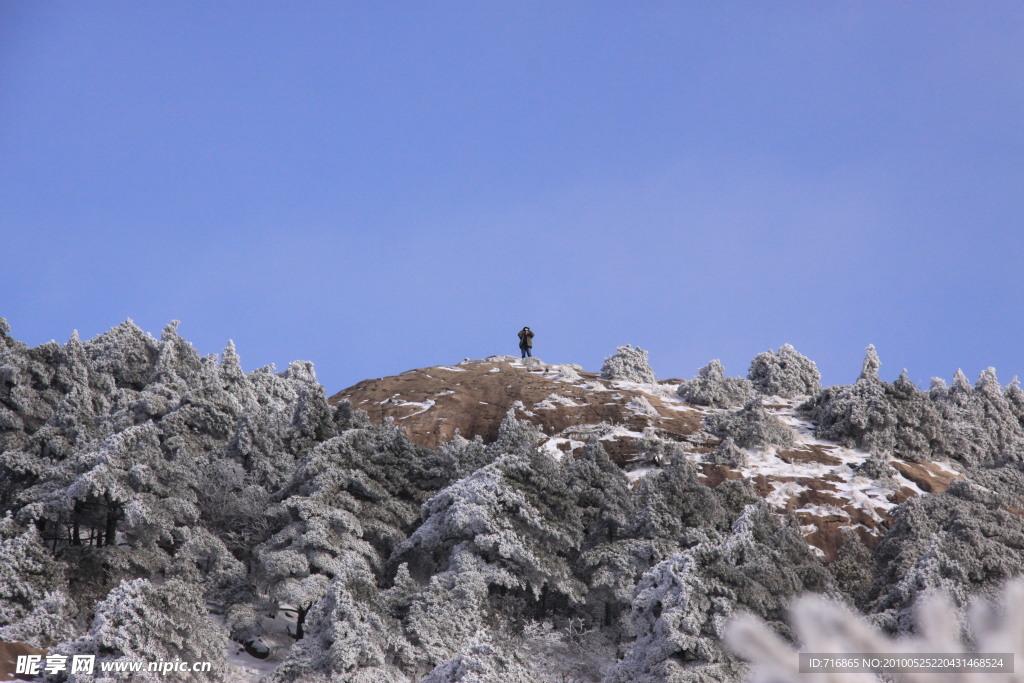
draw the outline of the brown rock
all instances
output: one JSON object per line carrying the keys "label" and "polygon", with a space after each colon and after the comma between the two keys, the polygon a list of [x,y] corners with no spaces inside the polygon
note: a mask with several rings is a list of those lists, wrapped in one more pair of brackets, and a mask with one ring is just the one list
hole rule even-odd
{"label": "brown rock", "polygon": [[[559,381],[556,366],[525,367],[502,359],[488,359],[449,367],[441,366],[418,369],[395,376],[363,381],[329,398],[332,405],[347,398],[354,408],[365,410],[372,422],[379,423],[391,416],[415,443],[433,448],[451,439],[457,429],[466,439],[479,435],[487,442],[494,440],[508,409],[516,406],[516,416],[539,426],[545,434],[583,441],[601,425],[621,427],[632,432],[652,431],[665,439],[684,440],[701,429],[701,414],[695,410],[672,410],[657,396],[636,390],[617,388],[594,373],[578,372],[582,380],[575,382]],[[639,450],[635,437],[605,434],[602,442],[615,460],[622,462],[634,459]],[[641,398],[651,405],[651,414],[643,414],[643,408],[628,405]]]}
{"label": "brown rock", "polygon": [[[18,656],[32,655],[42,655],[45,659],[46,651],[37,649],[24,643],[16,642],[9,643],[0,641],[0,681],[27,680],[33,680],[33,676],[15,674],[17,659]],[[39,669],[42,670],[42,664]]]}
{"label": "brown rock", "polygon": [[815,444],[809,444],[797,449],[782,450],[776,454],[779,458],[788,463],[819,463],[831,466],[836,466],[842,464],[842,460],[835,456],[828,454],[825,447]]}
{"label": "brown rock", "polygon": [[905,477],[913,482],[924,491],[931,493],[937,493],[947,490],[955,479],[959,478],[959,475],[940,469],[935,463],[925,462],[907,462],[899,460],[894,460],[889,463]]}

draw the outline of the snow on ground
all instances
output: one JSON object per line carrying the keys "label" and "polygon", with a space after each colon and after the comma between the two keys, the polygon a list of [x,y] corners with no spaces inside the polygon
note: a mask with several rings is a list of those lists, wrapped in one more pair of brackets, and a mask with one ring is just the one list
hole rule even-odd
{"label": "snow on ground", "polygon": [[[888,499],[895,489],[904,487],[916,493],[925,493],[915,483],[900,474],[894,477],[894,487],[884,487],[856,473],[855,468],[871,456],[867,451],[850,448],[815,437],[813,424],[799,416],[796,410],[806,397],[788,399],[775,396],[764,398],[765,409],[794,430],[796,444],[788,449],[770,447],[762,449],[744,449],[748,457],[748,465],[736,469],[746,478],[767,477],[773,489],[765,500],[779,508],[786,508],[791,500],[810,488],[800,481],[828,479],[828,494],[845,502],[849,508],[862,510],[878,522],[883,522],[885,513],[897,505]],[[666,391],[666,385],[659,385],[657,393],[651,391],[655,386],[616,381],[611,383],[615,388],[636,390],[661,397],[664,408],[678,412],[697,412],[702,418],[728,410],[689,405],[679,399],[674,390]],[[851,514],[838,505],[807,505],[797,510],[824,518],[837,516],[850,521]],[[656,469],[655,465],[634,470],[626,474],[633,483]],[[604,438],[641,435],[620,427]],[[691,451],[686,456],[696,464],[706,462],[708,455]],[[779,456],[780,449],[808,454],[806,458]],[[944,463],[935,463],[943,472],[956,473],[955,469]],[[805,533],[812,533],[816,526],[806,525]],[[827,462],[832,458],[839,460],[838,465]],[[822,451],[829,457],[822,459],[818,454]]]}
{"label": "snow on ground", "polygon": [[403,401],[396,404],[399,406],[416,406],[420,409],[405,416],[400,417],[399,419],[403,420],[413,416],[424,412],[434,406],[437,403],[432,399],[428,399],[422,402],[417,402]]}
{"label": "snow on ground", "polygon": [[[808,513],[820,518],[838,517],[846,519],[850,519],[850,514],[844,509],[834,505],[830,505],[808,504],[796,510],[795,512],[803,512]],[[810,525],[812,530],[816,530],[816,525]]]}
{"label": "snow on ground", "polygon": [[793,481],[773,481],[771,483],[773,490],[766,498],[767,502],[776,507],[785,507],[788,501],[809,488]]}
{"label": "snow on ground", "polygon": [[627,409],[631,410],[634,414],[649,417],[658,417],[659,413],[645,397],[639,396],[632,400],[626,405]]}
{"label": "snow on ground", "polygon": [[568,407],[583,407],[584,404],[577,403],[571,399],[560,395],[556,393],[551,393],[545,399],[535,404],[533,409],[546,410],[552,410],[557,408],[556,404]]}
{"label": "snow on ground", "polygon": [[512,408],[513,408],[521,412],[525,415],[533,417],[537,414],[525,408],[525,406],[521,400],[517,400],[512,404]]}
{"label": "snow on ground", "polygon": [[657,466],[651,465],[637,468],[631,471],[624,472],[631,485],[635,484],[641,479],[645,477],[649,474],[658,470]]}
{"label": "snow on ground", "polygon": [[[257,658],[247,653],[242,645],[229,639],[225,655],[229,671],[228,680],[234,683],[256,683],[272,672],[286,659],[289,650],[295,641],[289,632],[294,632],[296,622],[294,610],[281,609],[275,617],[263,616],[262,621],[264,633],[260,639],[269,650],[269,656],[264,659]],[[210,618],[223,627],[223,617],[211,613]]]}
{"label": "snow on ground", "polygon": [[616,425],[599,438],[599,440],[618,440],[624,437],[629,438],[638,439],[645,438],[645,434],[639,431],[631,430],[626,427],[620,425]]}
{"label": "snow on ground", "polygon": [[[572,453],[576,449],[585,446],[584,442],[564,437],[553,437],[545,441],[540,447],[541,451],[548,453],[556,459],[561,460],[567,453]],[[568,451],[561,449],[561,445],[567,445]]]}

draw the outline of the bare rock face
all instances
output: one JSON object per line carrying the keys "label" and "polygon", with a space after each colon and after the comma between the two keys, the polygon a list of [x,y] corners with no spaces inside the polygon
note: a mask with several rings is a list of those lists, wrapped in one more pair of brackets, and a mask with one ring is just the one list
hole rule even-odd
{"label": "bare rock face", "polygon": [[758,415],[785,433],[785,440],[762,438],[756,429],[742,448],[714,427],[743,417],[745,408],[698,406],[683,401],[677,392],[682,381],[641,382],[605,379],[576,365],[550,365],[538,360],[496,355],[485,359],[412,370],[396,376],[363,381],[331,397],[332,404],[347,399],[377,424],[391,417],[415,443],[435,449],[458,433],[469,439],[479,435],[486,443],[496,439],[501,422],[511,408],[517,418],[539,426],[545,438],[540,446],[557,455],[578,455],[588,440],[597,437],[613,460],[622,465],[633,482],[660,468],[667,453],[679,450],[696,465],[704,484],[714,487],[727,480],[744,479],[780,513],[795,515],[807,541],[828,562],[835,557],[847,531],[855,532],[868,547],[876,546],[891,523],[890,510],[910,497],[945,491],[960,474],[946,462],[910,462],[884,457],[878,463],[893,475],[875,479],[863,465],[872,454],[815,437],[815,427],[796,410],[801,400],[776,398],[770,405],[757,400]]}
{"label": "bare rock face", "polygon": [[374,423],[392,417],[415,443],[433,448],[451,439],[457,430],[464,438],[482,437],[486,443],[497,438],[499,425],[511,407],[518,417],[539,426],[553,447],[570,453],[582,447],[591,436],[598,436],[612,457],[621,463],[641,457],[639,438],[646,435],[672,441],[684,441],[702,429],[698,412],[679,409],[678,401],[668,402],[665,397],[673,393],[666,387],[610,381],[571,365],[548,365],[537,359],[520,360],[510,356],[496,356],[485,359],[465,361],[455,366],[438,366],[408,371],[396,376],[363,381],[330,397],[332,404],[348,398],[354,408],[365,410]]}

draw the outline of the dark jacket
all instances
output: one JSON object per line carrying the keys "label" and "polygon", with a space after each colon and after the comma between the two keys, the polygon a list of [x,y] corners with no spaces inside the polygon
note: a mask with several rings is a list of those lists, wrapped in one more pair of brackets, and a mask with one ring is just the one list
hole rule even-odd
{"label": "dark jacket", "polygon": [[525,328],[518,333],[520,341],[520,347],[532,348],[532,340],[534,336],[533,331]]}

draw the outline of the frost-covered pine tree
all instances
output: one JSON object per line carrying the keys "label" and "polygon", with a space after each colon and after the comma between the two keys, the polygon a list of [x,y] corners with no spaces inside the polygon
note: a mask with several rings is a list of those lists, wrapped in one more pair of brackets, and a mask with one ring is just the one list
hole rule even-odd
{"label": "frost-covered pine tree", "polygon": [[[37,612],[40,619],[44,613],[52,612],[52,606],[67,589],[66,565],[55,559],[51,551],[45,547],[35,527],[24,528],[17,524],[9,517],[0,518],[0,633],[11,633]],[[58,625],[49,628],[60,629]]]}
{"label": "frost-covered pine tree", "polygon": [[40,502],[21,511],[22,517],[29,519],[70,520],[80,538],[85,534],[96,538],[97,545],[111,548],[108,563],[130,573],[134,571],[152,572],[162,567],[167,556],[163,548],[174,543],[177,538],[175,529],[194,525],[200,516],[195,505],[195,492],[199,485],[187,463],[165,457],[161,443],[160,430],[152,423],[131,427],[105,440],[97,450],[76,457],[76,475],[64,486],[59,486],[48,493],[42,488]]}
{"label": "frost-covered pine tree", "polygon": [[423,523],[394,551],[388,565],[407,571],[409,579],[423,586],[394,607],[406,616],[404,625],[410,641],[421,647],[427,671],[462,652],[480,628],[502,630],[502,620],[560,618],[583,603],[584,587],[573,571],[572,559],[578,554],[583,535],[582,516],[575,495],[565,467],[560,461],[534,447],[531,431],[507,425],[506,435],[525,433],[527,439],[507,438],[506,444],[530,445],[525,451],[507,453],[443,490],[423,505]]}
{"label": "frost-covered pine tree", "polygon": [[747,453],[742,450],[736,443],[732,437],[727,436],[723,440],[708,457],[708,461],[712,463],[732,467],[743,467],[747,465],[749,459]]}
{"label": "frost-covered pine tree", "polygon": [[517,591],[522,584],[512,573],[480,556],[473,547],[463,543],[452,549],[443,568],[433,573],[422,585],[406,570],[404,576],[406,584],[416,583],[415,587],[406,589],[404,598],[394,597],[396,611],[403,616],[403,629],[408,639],[417,648],[414,674],[419,677],[457,656],[476,643],[480,633],[490,633],[497,637],[507,627],[502,621],[510,616],[499,608],[507,605],[492,605],[503,591]]}
{"label": "frost-covered pine tree", "polygon": [[374,575],[360,558],[348,554],[341,560],[333,579],[308,616],[307,635],[292,647],[286,660],[277,668],[269,679],[271,683],[350,681],[354,683],[363,682],[409,680],[404,672],[414,667],[415,652],[404,638],[398,621],[390,615],[377,587]]}
{"label": "frost-covered pine tree", "polygon": [[881,381],[877,373],[881,364],[873,347],[869,347],[860,377],[853,385],[827,388],[800,407],[816,424],[816,436],[882,454],[891,454],[907,460],[951,458],[970,466],[991,465],[1004,460],[1019,449],[1024,437],[1020,398],[1012,388],[1002,389],[991,367],[982,372],[974,388],[959,369],[950,388],[936,377],[927,393],[919,391],[904,371],[892,384]]}
{"label": "frost-covered pine tree", "polygon": [[1024,544],[1024,521],[1011,509],[1024,493],[1024,473],[1016,466],[971,471],[969,480],[958,480],[945,492],[913,497],[892,511],[893,523],[874,553],[880,571],[875,586],[871,610],[877,623],[892,632],[905,632],[912,624],[912,607],[920,592],[939,589],[947,591],[958,607],[963,607],[969,596],[976,593],[991,594],[1001,583],[1014,576],[1024,574],[1024,557],[1019,553]]}
{"label": "frost-covered pine tree", "polygon": [[439,449],[441,455],[452,463],[454,477],[461,478],[467,476],[481,467],[492,462],[495,456],[493,449],[489,449],[484,443],[482,438],[479,434],[471,440],[463,438],[457,429],[451,440],[442,444]]}
{"label": "frost-covered pine tree", "polygon": [[786,344],[774,352],[770,350],[758,354],[751,363],[748,377],[755,389],[762,394],[779,396],[785,398],[814,395],[820,390],[820,374],[814,362],[797,352],[793,346]]}
{"label": "frost-covered pine tree", "polygon": [[853,529],[842,529],[842,542],[833,561],[827,567],[834,578],[837,589],[845,598],[847,602],[861,610],[866,611],[876,573],[872,552],[857,531]]}
{"label": "frost-covered pine tree", "polygon": [[703,538],[698,532],[727,531],[734,518],[733,511],[727,507],[716,489],[711,489],[700,482],[695,468],[682,454],[676,453],[660,471],[648,475],[641,482],[636,503],[636,514],[629,523],[628,536],[645,541],[643,553],[647,560],[647,568],[663,560],[681,548],[689,547]]}
{"label": "frost-covered pine tree", "polygon": [[792,429],[767,411],[760,396],[749,401],[739,410],[729,413],[720,413],[709,416],[705,422],[710,432],[723,439],[729,438],[740,448],[775,446],[791,446],[795,441],[795,435]]}
{"label": "frost-covered pine tree", "polygon": [[476,683],[532,683],[538,679],[536,671],[519,661],[515,655],[498,647],[488,638],[482,635],[468,643],[458,655],[440,664],[422,679],[421,683],[458,683],[472,681]]}
{"label": "frost-covered pine tree", "polygon": [[32,611],[17,621],[5,626],[0,626],[0,641],[13,642],[23,642],[38,648],[48,648],[55,644],[73,637],[75,633],[73,618],[78,608],[63,590],[44,592],[35,602]]}
{"label": "frost-covered pine tree", "polygon": [[302,637],[305,614],[324,594],[332,578],[337,575],[340,567],[364,563],[370,571],[380,574],[385,560],[399,543],[405,540],[407,530],[419,517],[419,503],[446,481],[447,471],[428,450],[413,445],[398,428],[390,425],[350,430],[317,446],[296,470],[283,495],[287,496],[274,511],[284,519],[279,530],[256,553],[261,585],[273,601],[294,605],[299,615],[296,637]]}
{"label": "frost-covered pine tree", "polygon": [[986,466],[996,464],[1009,454],[1017,450],[1024,439],[1019,408],[1012,400],[1013,394],[1011,388],[1004,392],[999,383],[994,368],[990,367],[981,372],[975,386],[971,387],[963,373],[958,370],[951,388],[939,396],[935,402],[936,407],[943,420],[943,439],[942,448],[945,455],[958,459],[968,465]]}
{"label": "frost-covered pine tree", "polygon": [[423,506],[424,522],[395,551],[391,563],[407,562],[413,577],[422,580],[449,565],[453,551],[464,548],[485,561],[491,582],[510,590],[524,612],[528,608],[543,617],[554,605],[580,602],[583,588],[572,572],[569,560],[578,550],[582,539],[582,523],[561,464],[547,453],[535,452],[529,455],[509,454],[445,489]]}
{"label": "frost-covered pine tree", "polygon": [[587,587],[586,602],[590,622],[606,627],[611,626],[628,604],[632,589],[644,567],[638,558],[643,554],[636,540],[629,537],[629,524],[635,513],[635,503],[629,481],[621,469],[611,461],[600,442],[595,439],[588,443],[578,460],[569,467],[570,487],[576,498],[576,505],[581,510],[584,529],[584,538],[581,551],[575,563],[576,571]]}
{"label": "frost-covered pine tree", "polygon": [[[179,681],[226,681],[224,657],[226,646],[226,633],[209,618],[199,589],[194,585],[177,580],[170,580],[158,586],[144,578],[120,582],[97,607],[91,626],[83,636],[54,648],[54,652],[66,655],[94,655],[98,662],[175,660],[187,662],[211,662],[212,670],[204,673],[176,672]],[[46,676],[46,680],[54,682],[81,683],[96,681],[112,682],[118,679],[113,676],[97,675],[100,667],[96,664],[96,674],[72,674],[67,670]],[[160,673],[144,671],[133,675],[137,681],[166,681]]]}
{"label": "frost-covered pine tree", "polygon": [[745,609],[759,615],[785,634],[787,630],[782,618],[789,599],[809,590],[833,594],[835,589],[827,569],[812,553],[796,527],[783,521],[762,501],[747,507],[725,536],[717,532],[705,533],[699,543],[660,562],[644,574],[635,590],[631,617],[636,638],[607,679],[611,683],[651,683],[663,681],[734,681],[745,668],[722,644],[726,626],[733,615]]}
{"label": "frost-covered pine tree", "polygon": [[363,529],[358,519],[351,511],[333,507],[317,497],[292,496],[281,505],[289,519],[288,524],[256,551],[259,582],[270,598],[278,604],[293,606],[297,613],[296,638],[303,638],[305,619],[310,608],[324,596],[331,579],[344,565],[358,562],[379,564],[379,560],[371,545],[362,539]]}
{"label": "frost-covered pine tree", "polygon": [[111,375],[117,387],[142,390],[148,382],[159,354],[159,344],[153,337],[142,330],[129,318],[123,323],[85,343],[85,348],[96,371]]}
{"label": "frost-covered pine tree", "polygon": [[754,395],[754,388],[750,381],[737,377],[725,378],[725,369],[719,360],[715,359],[699,370],[697,377],[681,383],[677,391],[680,398],[691,403],[719,408],[731,408],[742,405]]}
{"label": "frost-covered pine tree", "polygon": [[648,361],[648,352],[640,347],[635,348],[628,344],[624,346],[618,346],[615,354],[605,358],[601,375],[603,379],[612,380],[617,380],[647,384],[654,384],[656,381],[654,373]]}
{"label": "frost-covered pine tree", "polygon": [[800,407],[816,425],[816,435],[820,438],[836,441],[842,444],[882,453],[891,453],[895,445],[895,432],[898,422],[896,412],[886,394],[885,386],[878,376],[878,370],[881,364],[873,345],[869,345],[860,375],[853,385],[827,388]]}

